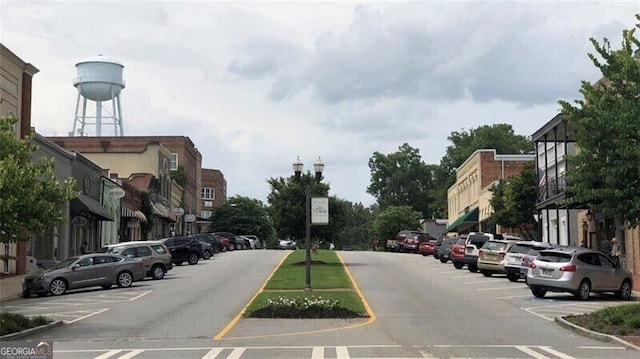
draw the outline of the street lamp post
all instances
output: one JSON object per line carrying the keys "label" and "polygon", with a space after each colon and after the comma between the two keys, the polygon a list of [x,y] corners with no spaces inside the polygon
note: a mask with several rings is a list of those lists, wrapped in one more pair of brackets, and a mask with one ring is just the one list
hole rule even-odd
{"label": "street lamp post", "polygon": [[[312,291],[311,282],[311,213],[310,209],[311,203],[311,197],[310,180],[305,180],[305,234],[306,238],[305,273],[305,291]],[[324,168],[324,164],[318,156],[318,159],[314,165],[315,177],[316,184],[320,182]],[[300,180],[301,174],[304,166],[299,157],[296,160],[293,164],[293,169],[297,180]]]}

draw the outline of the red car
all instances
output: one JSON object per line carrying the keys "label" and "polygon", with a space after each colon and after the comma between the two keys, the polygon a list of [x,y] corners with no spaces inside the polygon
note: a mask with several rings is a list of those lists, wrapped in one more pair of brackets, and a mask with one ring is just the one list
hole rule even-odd
{"label": "red car", "polygon": [[430,239],[432,240],[425,241],[420,243],[418,249],[419,253],[420,253],[424,256],[433,255],[434,253],[434,248],[437,241],[436,239]]}
{"label": "red car", "polygon": [[459,238],[454,245],[451,246],[451,251],[450,258],[452,261],[455,268],[459,269],[463,268],[464,264],[463,260],[465,256],[466,246],[466,236]]}

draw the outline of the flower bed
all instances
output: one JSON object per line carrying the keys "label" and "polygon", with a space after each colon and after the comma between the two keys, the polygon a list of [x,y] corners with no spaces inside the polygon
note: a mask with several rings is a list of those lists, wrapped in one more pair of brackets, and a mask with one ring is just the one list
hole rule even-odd
{"label": "flower bed", "polygon": [[353,318],[360,317],[359,313],[341,307],[338,300],[322,298],[321,296],[299,297],[288,297],[280,296],[280,297],[268,299],[265,306],[250,313],[248,317],[261,318],[313,318],[317,319],[324,318]]}

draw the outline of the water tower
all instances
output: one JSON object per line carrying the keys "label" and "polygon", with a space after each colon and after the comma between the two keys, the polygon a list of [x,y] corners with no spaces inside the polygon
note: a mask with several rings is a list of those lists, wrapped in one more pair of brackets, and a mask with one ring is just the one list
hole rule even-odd
{"label": "water tower", "polygon": [[120,62],[102,55],[92,56],[77,63],[77,76],[74,80],[74,85],[78,91],[73,131],[69,136],[80,136],[87,135],[86,126],[95,124],[95,136],[102,136],[102,126],[113,126],[115,136],[123,136],[123,123],[119,93],[126,86],[122,76],[124,66]]}

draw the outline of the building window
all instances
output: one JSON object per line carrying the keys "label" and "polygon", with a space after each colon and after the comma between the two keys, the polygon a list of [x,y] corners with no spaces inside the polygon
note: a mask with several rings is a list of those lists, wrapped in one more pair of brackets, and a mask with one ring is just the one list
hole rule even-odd
{"label": "building window", "polygon": [[201,198],[205,200],[215,200],[215,189],[213,188],[202,187],[202,194]]}
{"label": "building window", "polygon": [[176,153],[171,153],[170,158],[170,170],[172,170],[173,171],[178,169],[178,154]]}
{"label": "building window", "polygon": [[212,211],[202,211],[201,213],[201,217],[207,219],[209,219],[211,217],[212,213]]}

